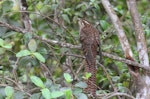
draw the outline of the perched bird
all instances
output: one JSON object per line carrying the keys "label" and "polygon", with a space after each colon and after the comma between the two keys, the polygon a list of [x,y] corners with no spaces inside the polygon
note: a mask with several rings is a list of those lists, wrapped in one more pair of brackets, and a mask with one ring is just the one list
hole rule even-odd
{"label": "perched bird", "polygon": [[97,48],[100,47],[100,43],[99,34],[98,30],[93,26],[92,25],[92,24],[87,21],[83,19],[79,19],[79,20],[78,24],[79,22],[80,33],[79,31],[80,35],[80,41],[82,45],[83,55],[84,53],[86,63],[85,66],[85,72],[91,73],[92,74],[90,78],[87,81],[86,79],[86,84],[87,82],[88,86],[85,90],[86,92],[91,94],[94,95],[95,95],[97,87],[96,86],[96,71],[97,73],[96,66],[96,62]]}

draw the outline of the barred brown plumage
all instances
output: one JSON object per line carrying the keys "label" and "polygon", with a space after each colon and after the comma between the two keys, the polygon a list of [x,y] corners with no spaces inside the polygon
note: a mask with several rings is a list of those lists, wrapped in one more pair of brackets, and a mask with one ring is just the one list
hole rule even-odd
{"label": "barred brown plumage", "polygon": [[82,45],[83,54],[84,54],[86,62],[85,67],[85,72],[91,73],[93,75],[87,80],[86,81],[88,85],[88,87],[84,90],[87,92],[93,95],[95,95],[97,87],[96,86],[96,71],[97,73],[96,66],[96,61],[97,49],[100,45],[99,33],[97,29],[88,22],[88,21],[80,19],[79,21],[80,33],[80,41]]}

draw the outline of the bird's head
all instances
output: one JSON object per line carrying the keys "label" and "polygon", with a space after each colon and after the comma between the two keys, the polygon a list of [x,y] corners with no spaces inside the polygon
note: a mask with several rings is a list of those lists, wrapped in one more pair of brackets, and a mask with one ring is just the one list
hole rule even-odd
{"label": "bird's head", "polygon": [[91,24],[87,21],[83,19],[78,19],[79,28],[81,29],[89,25]]}

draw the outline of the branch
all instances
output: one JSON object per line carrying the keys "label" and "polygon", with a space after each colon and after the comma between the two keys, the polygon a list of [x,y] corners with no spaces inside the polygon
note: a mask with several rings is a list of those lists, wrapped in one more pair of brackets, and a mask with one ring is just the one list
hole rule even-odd
{"label": "branch", "polygon": [[[133,61],[123,58],[122,58],[118,56],[113,55],[105,52],[102,52],[102,56],[104,56],[110,58],[114,60],[119,61],[128,65],[130,65],[141,68],[147,71],[150,71],[150,68],[142,64],[136,63],[138,62]],[[71,56],[81,58],[86,58],[84,56],[73,54],[66,54],[64,55]]]}
{"label": "branch", "polygon": [[73,45],[69,43],[61,42],[59,41],[46,39],[36,35],[33,35],[33,38],[40,39],[38,40],[44,41],[53,45],[59,45],[61,47],[70,48],[73,49],[71,48],[80,49],[80,46],[78,45]]}
{"label": "branch", "polygon": [[[110,84],[115,92],[117,92],[117,89],[113,83],[110,77],[110,76],[107,71],[104,65],[103,65],[99,63],[98,64],[103,70],[107,78],[110,83]],[[120,99],[120,96],[117,96],[118,99]]]}
{"label": "branch", "polygon": [[[125,0],[127,1],[128,9],[130,10],[131,18],[132,16],[132,21],[134,26],[136,39],[138,52],[139,53],[139,57],[140,63],[141,63],[147,66],[148,68],[149,66],[149,60],[148,56],[146,43],[144,35],[144,32],[142,27],[142,23],[141,23],[139,15],[137,9],[136,4],[136,0]],[[150,96],[149,91],[149,87],[147,86],[150,86],[149,80],[150,82],[150,77],[149,73],[145,72],[142,73],[143,77],[136,80],[139,80],[137,81],[141,80],[144,82],[140,83],[139,82],[137,89],[139,89],[136,94],[136,99],[146,99],[148,96],[149,94]],[[144,92],[143,90],[144,88]]]}
{"label": "branch", "polygon": [[132,16],[132,21],[134,26],[136,39],[137,41],[137,47],[138,49],[140,62],[145,65],[149,66],[149,60],[148,56],[146,43],[144,35],[144,32],[142,27],[142,23],[141,23],[139,15],[137,9],[136,4],[136,0],[126,0],[128,5],[128,9],[130,10],[131,18]]}
{"label": "branch", "polygon": [[[133,53],[131,49],[127,38],[123,30],[122,24],[121,23],[115,12],[112,7],[109,1],[110,0],[102,0],[102,3],[109,16],[110,17],[113,24],[117,32],[118,37],[121,44],[121,46],[125,54],[125,57],[130,60],[135,61],[133,57]],[[135,67],[131,65],[128,65],[129,71],[131,76],[134,77],[139,74],[139,68]]]}
{"label": "branch", "polygon": [[24,11],[27,11],[28,7],[27,2],[26,0],[20,0],[20,7],[22,20],[24,24],[25,30],[28,30],[26,31],[31,32],[32,27],[30,18],[29,17],[29,13]]}
{"label": "branch", "polygon": [[116,92],[117,93],[113,93],[106,96],[101,99],[107,99],[111,98],[115,96],[124,96],[128,98],[126,99],[135,99],[133,96],[129,95],[130,94]]}
{"label": "branch", "polygon": [[120,57],[110,54],[103,52],[102,51],[102,55],[109,58],[122,62],[127,64],[130,65],[141,68],[147,71],[150,71],[150,68],[145,65],[137,63],[137,62],[126,59]]}
{"label": "branch", "polygon": [[28,31],[22,28],[16,27],[4,22],[0,21],[0,26],[2,27],[6,27],[17,32],[22,33],[23,33],[23,34],[28,32]]}
{"label": "branch", "polygon": [[[142,64],[140,64],[136,62],[126,59],[116,56],[114,56],[114,55],[103,52],[102,51],[102,55],[109,58],[122,62],[127,64],[132,65],[136,67],[139,67],[147,71],[150,71],[150,68]],[[46,42],[53,45],[57,45],[61,47],[69,48],[74,49],[79,49],[80,51],[81,47],[80,45],[73,45],[69,43],[62,42],[54,40],[46,39],[36,35],[32,35],[34,36],[32,37],[42,41]],[[8,28],[12,30],[23,34],[27,32],[26,30],[18,27],[13,26],[7,23],[1,22],[0,20],[0,26],[2,26]],[[73,56],[81,58],[85,58],[85,57],[78,55],[71,54],[67,54],[65,55]]]}
{"label": "branch", "polygon": [[102,3],[109,16],[110,17],[113,24],[117,32],[118,37],[121,44],[121,45],[127,59],[128,56],[132,58],[133,56],[133,54],[129,44],[126,36],[123,30],[122,24],[121,23],[115,12],[110,4],[111,3],[107,0],[102,0]]}

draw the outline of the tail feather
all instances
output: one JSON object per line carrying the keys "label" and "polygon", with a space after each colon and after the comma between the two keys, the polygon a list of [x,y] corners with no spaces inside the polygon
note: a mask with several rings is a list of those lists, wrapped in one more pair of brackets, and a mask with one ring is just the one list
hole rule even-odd
{"label": "tail feather", "polygon": [[86,59],[85,72],[91,73],[92,74],[90,78],[87,80],[86,79],[86,83],[88,84],[88,87],[84,90],[87,92],[92,94],[92,95],[96,94],[96,88],[97,90],[96,83],[96,71],[97,73],[96,66],[96,57],[97,51],[96,50],[92,50],[92,46],[86,46],[85,48],[87,49],[84,49],[84,53],[86,58],[85,61]]}

